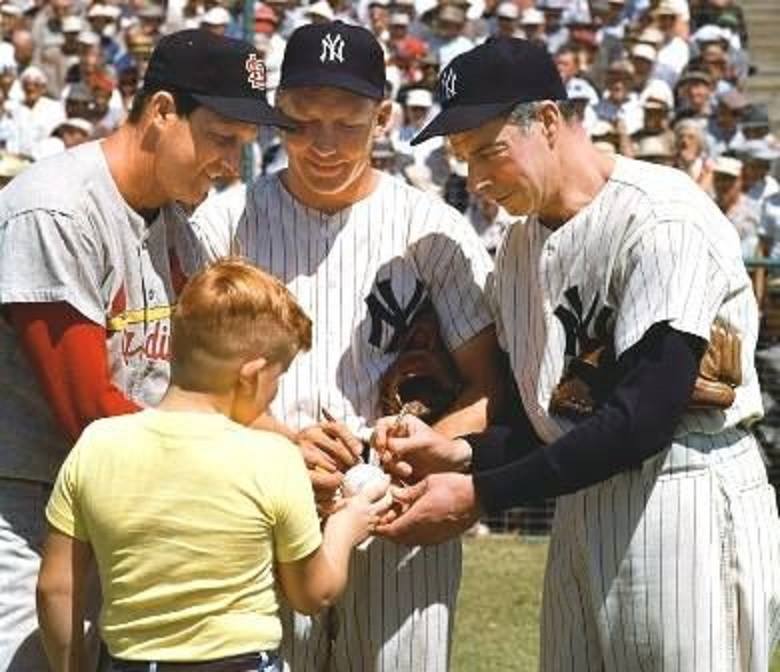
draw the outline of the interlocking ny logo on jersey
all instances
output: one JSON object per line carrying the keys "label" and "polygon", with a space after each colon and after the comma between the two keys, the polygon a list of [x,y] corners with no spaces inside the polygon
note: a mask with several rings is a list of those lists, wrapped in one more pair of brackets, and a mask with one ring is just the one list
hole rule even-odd
{"label": "interlocking ny logo on jersey", "polygon": [[376,347],[381,347],[383,324],[392,330],[392,335],[384,352],[392,352],[398,349],[400,340],[410,325],[415,314],[424,303],[425,292],[423,283],[419,279],[415,279],[415,287],[412,297],[405,306],[401,306],[394,294],[390,279],[376,282],[376,288],[382,300],[376,296],[373,292],[365,299],[371,319],[371,331],[368,339],[370,344]]}
{"label": "interlocking ny logo on jersey", "polygon": [[247,80],[251,87],[251,88],[263,90],[265,88],[266,80],[266,73],[264,63],[258,58],[256,54],[252,53],[247,57],[245,64],[245,68],[248,74]]}
{"label": "interlocking ny logo on jersey", "polygon": [[564,296],[568,305],[560,305],[555,309],[554,314],[560,321],[564,329],[566,337],[565,355],[575,357],[584,352],[590,352],[595,344],[605,344],[611,340],[611,318],[614,311],[605,305],[596,313],[600,297],[598,292],[585,314],[583,310],[583,305],[578,286],[573,286],[565,291]]}
{"label": "interlocking ny logo on jersey", "polygon": [[342,63],[344,62],[343,52],[345,43],[343,38],[340,34],[336,34],[335,38],[331,33],[327,33],[321,42],[322,50],[320,57],[320,62],[333,62],[338,61]]}
{"label": "interlocking ny logo on jersey", "polygon": [[456,89],[455,87],[457,79],[457,74],[453,69],[448,69],[442,76],[441,85],[442,93],[445,99],[450,100],[456,95]]}

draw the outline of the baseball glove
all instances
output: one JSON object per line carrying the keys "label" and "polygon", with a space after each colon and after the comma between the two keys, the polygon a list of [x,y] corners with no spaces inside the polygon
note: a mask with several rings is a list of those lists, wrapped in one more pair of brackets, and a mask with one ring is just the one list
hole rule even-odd
{"label": "baseball glove", "polygon": [[717,321],[712,325],[709,345],[701,360],[699,370],[690,404],[691,409],[724,409],[730,407],[735,397],[735,388],[742,383],[741,360],[741,342],[737,333],[721,322]]}
{"label": "baseball glove", "polygon": [[[591,414],[606,397],[616,382],[612,379],[615,374],[615,357],[611,346],[602,345],[586,352],[571,361],[565,374],[551,396],[550,411],[555,414],[578,420]],[[699,371],[689,405],[691,410],[726,409],[734,402],[735,388],[741,384],[741,344],[738,334],[719,320],[712,325],[709,344],[700,362]]]}
{"label": "baseball glove", "polygon": [[382,415],[394,415],[399,413],[402,407],[406,406],[406,412],[417,416],[429,423],[435,422],[443,415],[457,397],[461,388],[456,366],[441,337],[437,318],[432,306],[430,302],[418,311],[401,340],[397,359],[385,372],[380,381],[379,402]]}

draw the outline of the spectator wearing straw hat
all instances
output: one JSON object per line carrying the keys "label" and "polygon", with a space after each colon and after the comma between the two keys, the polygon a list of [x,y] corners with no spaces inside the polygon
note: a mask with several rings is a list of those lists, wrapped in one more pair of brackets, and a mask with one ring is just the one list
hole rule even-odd
{"label": "spectator wearing straw hat", "polygon": [[660,30],[663,34],[663,42],[658,51],[657,61],[661,66],[665,66],[678,77],[687,65],[690,59],[690,49],[686,40],[679,36],[676,31],[677,23],[680,17],[679,5],[671,0],[661,0],[657,7],[653,10],[652,14]]}
{"label": "spectator wearing straw hat", "polygon": [[642,109],[639,103],[639,98],[631,89],[634,74],[633,67],[629,61],[622,60],[613,62],[608,68],[606,78],[606,93],[595,109],[596,115],[600,119],[614,123],[623,123],[626,134],[631,135],[639,130],[642,125]]}
{"label": "spectator wearing straw hat", "polygon": [[738,232],[742,248],[743,257],[750,258],[756,256],[758,241],[758,227],[760,214],[756,204],[747,197],[742,191],[742,179],[743,165],[741,161],[733,157],[727,156],[720,156],[715,159],[713,167],[713,181],[715,201],[720,209],[732,223]]}
{"label": "spectator wearing straw hat", "polygon": [[436,17],[434,23],[434,31],[428,41],[429,49],[437,54],[440,65],[442,69],[455,57],[473,48],[474,43],[463,34],[466,23],[466,12],[462,7],[451,4],[443,4],[436,11]]}
{"label": "spectator wearing straw hat", "polygon": [[770,173],[774,162],[780,158],[780,151],[772,147],[763,139],[746,141],[736,147],[735,154],[743,161],[742,178],[742,190],[747,197],[756,204],[757,209],[761,210],[764,200],[780,191],[780,184]]}

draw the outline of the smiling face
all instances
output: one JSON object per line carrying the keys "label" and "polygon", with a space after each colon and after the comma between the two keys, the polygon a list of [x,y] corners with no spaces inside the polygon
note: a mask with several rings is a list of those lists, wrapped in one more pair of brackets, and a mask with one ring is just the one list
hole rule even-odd
{"label": "smiling face", "polygon": [[530,128],[524,129],[515,125],[506,123],[504,118],[498,118],[474,129],[450,136],[452,147],[459,158],[468,162],[469,172],[469,189],[501,205],[512,215],[519,215],[542,212],[544,206],[550,172],[551,149],[541,129],[541,121],[532,121]]}
{"label": "smiling face", "polygon": [[296,124],[296,130],[282,132],[289,160],[286,176],[287,185],[293,194],[308,204],[325,209],[332,203],[352,202],[360,198],[374,181],[370,163],[371,146],[376,135],[389,116],[390,106],[388,102],[380,102],[332,87],[302,87],[282,91],[278,98],[279,108]]}
{"label": "smiling face", "polygon": [[201,105],[188,118],[175,114],[158,112],[155,121],[160,131],[154,158],[155,185],[165,196],[164,200],[176,200],[189,204],[197,204],[204,198],[215,179],[237,173],[242,146],[256,138],[257,130],[255,125],[243,122],[230,120]]}

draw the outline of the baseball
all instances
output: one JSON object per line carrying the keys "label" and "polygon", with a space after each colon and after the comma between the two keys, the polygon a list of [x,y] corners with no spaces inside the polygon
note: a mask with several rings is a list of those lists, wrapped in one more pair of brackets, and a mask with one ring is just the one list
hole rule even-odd
{"label": "baseball", "polygon": [[346,496],[351,496],[360,492],[366,485],[379,479],[384,480],[389,484],[389,478],[382,469],[377,466],[371,464],[361,463],[352,467],[345,473],[342,485],[343,494]]}

